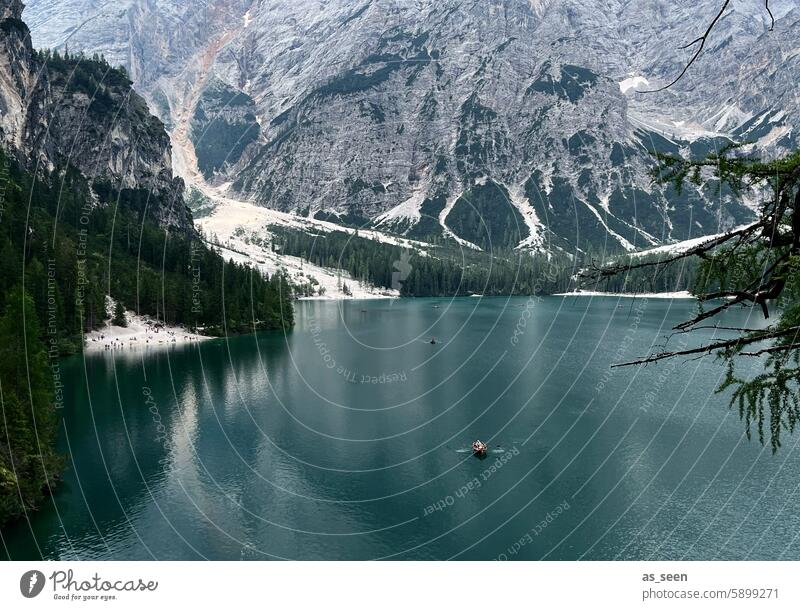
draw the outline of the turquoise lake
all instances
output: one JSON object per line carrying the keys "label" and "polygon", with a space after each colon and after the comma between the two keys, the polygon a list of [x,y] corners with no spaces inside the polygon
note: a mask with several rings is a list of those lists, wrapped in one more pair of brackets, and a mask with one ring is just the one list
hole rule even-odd
{"label": "turquoise lake", "polygon": [[[70,462],[62,484],[46,507],[2,533],[2,554],[14,560],[49,559],[498,559],[601,560],[624,559],[800,559],[799,434],[787,435],[778,454],[747,438],[737,410],[728,409],[728,396],[715,393],[725,367],[713,358],[668,361],[646,367],[610,368],[612,363],[635,358],[664,345],[672,327],[697,309],[692,300],[550,297],[431,299],[297,303],[295,330],[236,337],[153,351],[121,351],[74,357],[61,363],[65,388],[61,445]],[[669,337],[670,348],[696,345],[715,336],[711,330]],[[727,325],[763,324],[753,311],[741,309],[726,314]],[[468,448],[477,437],[491,444],[490,455],[478,460]]]}

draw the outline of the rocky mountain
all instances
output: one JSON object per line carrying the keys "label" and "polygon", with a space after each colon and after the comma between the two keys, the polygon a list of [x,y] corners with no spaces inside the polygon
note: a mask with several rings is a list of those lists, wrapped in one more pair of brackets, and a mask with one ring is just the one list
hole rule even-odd
{"label": "rocky mountain", "polygon": [[81,56],[38,52],[32,46],[28,28],[22,20],[23,4],[18,0],[0,0],[0,141],[25,167],[59,173],[72,166],[88,178],[95,188],[138,191],[149,218],[162,226],[185,232],[193,230],[192,217],[185,204],[183,180],[173,176],[170,139],[161,121],[151,115],[143,98],[132,89],[132,84],[125,72],[113,68],[102,60],[88,61]]}
{"label": "rocky mountain", "polygon": [[577,249],[630,250],[712,233],[748,221],[759,194],[736,197],[711,185],[678,193],[650,184],[655,151],[701,156],[732,141],[752,141],[751,152],[774,156],[795,146],[800,111],[794,88],[799,69],[800,10],[795,0],[771,1],[774,26],[761,0],[734,0],[710,38],[702,58],[679,84],[661,93],[640,93],[669,83],[681,70],[693,49],[678,49],[701,33],[719,9],[719,0],[599,0],[589,3],[573,0],[269,0],[159,1],[31,0],[26,12],[36,46],[104,53],[111,63],[125,64],[138,88],[171,129],[177,170],[191,182],[223,186],[229,196],[283,211],[348,224],[367,225],[421,239],[447,237],[482,250],[505,246],[573,252]]}

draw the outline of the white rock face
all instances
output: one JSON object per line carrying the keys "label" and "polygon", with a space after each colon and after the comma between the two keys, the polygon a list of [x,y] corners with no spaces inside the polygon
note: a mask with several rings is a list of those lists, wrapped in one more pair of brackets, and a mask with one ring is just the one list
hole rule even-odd
{"label": "white rock face", "polygon": [[[258,137],[243,148],[203,126],[233,152],[219,164],[211,182],[231,184],[238,197],[275,209],[311,215],[323,210],[423,238],[459,225],[457,198],[477,202],[476,179],[500,185],[493,222],[501,234],[505,219],[520,227],[517,243],[535,249],[608,248],[619,251],[711,234],[749,220],[751,209],[728,194],[693,188],[680,197],[650,185],[651,150],[700,155],[721,145],[723,138],[754,140],[765,154],[777,155],[795,146],[800,114],[795,88],[800,69],[800,10],[794,0],[773,0],[770,5],[777,20],[773,31],[761,0],[735,0],[716,28],[700,60],[676,86],[662,93],[641,93],[667,84],[680,72],[693,50],[678,50],[701,33],[719,8],[719,0],[484,0],[475,3],[462,0],[122,0],[31,0],[25,14],[35,45],[103,53],[113,63],[123,63],[156,112],[171,126],[177,166],[188,181],[199,181],[196,156],[198,105],[215,117],[229,117],[231,133],[248,133],[248,121],[258,126]],[[254,111],[216,112],[205,91],[221,82],[246,96]]]}
{"label": "white rock face", "polygon": [[29,28],[23,20],[23,3],[19,0],[0,0],[0,145],[25,168],[49,171],[70,166],[81,172],[97,189],[136,190],[152,194],[152,202],[147,208],[147,215],[160,225],[183,232],[194,230],[184,199],[183,181],[173,177],[170,140],[161,123],[149,114],[146,103],[131,87],[131,82],[124,73],[100,62],[85,62],[77,57],[49,56],[36,53],[31,43]]}

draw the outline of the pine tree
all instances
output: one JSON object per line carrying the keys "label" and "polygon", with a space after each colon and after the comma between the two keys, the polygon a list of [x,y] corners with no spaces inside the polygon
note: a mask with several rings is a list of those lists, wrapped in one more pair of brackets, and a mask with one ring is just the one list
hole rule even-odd
{"label": "pine tree", "polygon": [[125,308],[121,301],[122,300],[117,300],[115,305],[114,312],[114,316],[112,320],[112,325],[123,327],[127,327],[127,323],[126,314]]}
{"label": "pine tree", "polygon": [[40,330],[32,298],[18,286],[9,292],[6,302],[6,313],[0,320],[0,403],[3,418],[0,427],[0,525],[42,502],[45,490],[52,486],[63,464],[55,449],[55,442],[57,421],[53,404],[53,381],[48,364],[48,358],[40,338]]}

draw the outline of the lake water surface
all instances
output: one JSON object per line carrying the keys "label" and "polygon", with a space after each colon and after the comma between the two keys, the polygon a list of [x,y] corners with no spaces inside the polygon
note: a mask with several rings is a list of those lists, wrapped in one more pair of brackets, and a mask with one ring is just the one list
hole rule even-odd
{"label": "lake water surface", "polygon": [[[62,363],[62,377],[67,379],[61,443],[70,465],[51,504],[3,533],[2,554],[13,559],[525,559],[800,559],[799,435],[784,437],[784,448],[777,454],[746,438],[737,412],[728,409],[728,396],[714,394],[724,367],[710,358],[620,369],[608,366],[662,346],[671,327],[695,311],[693,300],[550,297],[543,299],[470,298],[298,303],[296,328],[290,333],[264,333],[151,352],[115,352],[75,357]],[[483,461],[470,454],[469,445],[477,437],[489,442],[493,451]],[[676,348],[712,338],[712,330],[703,335],[670,337],[669,346]],[[761,323],[738,309],[724,321],[741,325]]]}

